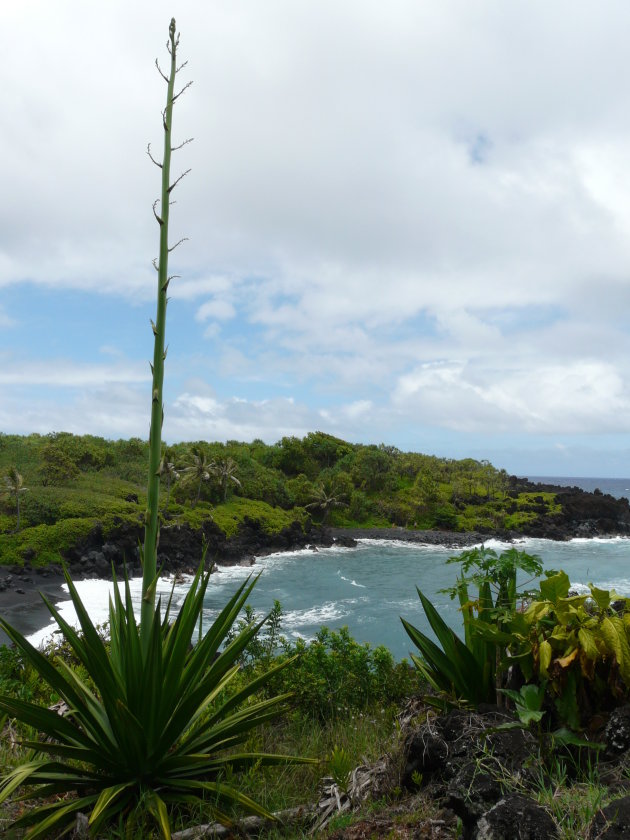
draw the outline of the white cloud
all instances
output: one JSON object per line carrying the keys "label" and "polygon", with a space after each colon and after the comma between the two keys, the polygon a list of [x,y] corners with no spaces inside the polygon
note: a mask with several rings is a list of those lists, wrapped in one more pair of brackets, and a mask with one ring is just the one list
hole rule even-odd
{"label": "white cloud", "polygon": [[69,388],[86,388],[93,389],[101,385],[117,383],[142,383],[151,381],[151,374],[148,364],[132,363],[123,363],[115,365],[82,364],[65,360],[51,360],[49,361],[23,362],[8,362],[0,371],[0,385],[9,386],[39,386]]}
{"label": "white cloud", "polygon": [[234,306],[229,301],[220,299],[215,299],[206,302],[199,307],[195,316],[198,321],[204,321],[210,319],[214,319],[222,321],[234,318],[236,312]]}
{"label": "white cloud", "polygon": [[445,425],[462,432],[477,432],[492,430],[497,432],[578,435],[591,433],[596,428],[600,433],[625,432],[627,428],[626,418],[630,409],[630,391],[613,366],[597,362],[576,362],[562,366],[542,365],[532,369],[489,370],[462,362],[451,361],[438,364],[428,364],[400,377],[393,393],[394,403],[400,411],[416,416],[420,422]]}
{"label": "white cloud", "polygon": [[[182,53],[195,84],[177,104],[176,138],[196,137],[174,157],[174,166],[193,170],[176,190],[171,241],[191,237],[170,255],[172,306],[195,304],[195,322],[168,335],[181,372],[210,351],[219,354],[212,375],[223,381],[218,391],[245,394],[244,404],[213,394],[215,415],[168,369],[177,399],[172,423],[177,434],[229,433],[229,424],[262,437],[310,430],[322,420],[361,439],[413,429],[417,421],[462,434],[627,434],[630,341],[624,319],[630,305],[630,124],[624,80],[630,76],[630,6],[613,0],[603,8],[581,0],[557,3],[442,0],[297,4],[281,0],[209,6],[196,0],[178,10]],[[159,174],[144,154],[148,139],[159,150],[162,89],[152,61],[163,45],[171,10],[165,0],[108,3],[84,12],[75,4],[27,0],[8,9],[12,34],[0,73],[6,102],[0,153],[9,163],[2,186],[9,199],[0,210],[0,285],[18,299],[23,284],[92,291],[135,301],[153,300],[158,232],[150,206],[159,189]],[[149,374],[146,365],[84,365],[85,347],[78,347],[73,359],[1,367],[2,387],[92,388],[144,384]],[[14,325],[3,302],[0,328]],[[145,422],[131,413],[123,422],[143,428]],[[274,397],[299,392],[294,405]],[[86,405],[84,421],[102,422]]]}

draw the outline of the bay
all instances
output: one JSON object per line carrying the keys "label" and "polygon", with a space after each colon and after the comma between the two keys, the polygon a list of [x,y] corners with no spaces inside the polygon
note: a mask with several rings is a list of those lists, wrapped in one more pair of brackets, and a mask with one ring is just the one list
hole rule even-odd
{"label": "bay", "polygon": [[[358,641],[389,647],[396,659],[408,656],[410,645],[400,621],[400,615],[425,632],[430,632],[416,592],[416,585],[433,601],[446,621],[457,630],[461,630],[461,617],[455,603],[439,590],[453,584],[459,567],[445,561],[462,552],[447,548],[381,540],[360,540],[356,548],[334,548],[283,553],[260,558],[253,568],[239,566],[225,567],[212,576],[205,601],[204,620],[206,627],[241,581],[253,572],[261,574],[250,600],[255,611],[267,613],[277,599],[283,607],[282,631],[289,640],[301,637],[311,640],[323,624],[336,630],[345,625]],[[630,539],[614,538],[593,540],[579,539],[563,542],[527,538],[516,543],[517,547],[540,556],[546,569],[564,569],[578,589],[590,583],[630,596]],[[77,586],[95,622],[107,619],[107,594],[113,584],[103,581],[78,581]],[[174,605],[180,603],[186,593],[186,584],[176,586]],[[135,600],[140,600],[141,579],[131,581]],[[30,637],[37,644],[51,632],[49,627]],[[491,540],[485,544],[499,551],[511,545]],[[61,605],[62,614],[72,620],[72,611],[68,603]],[[159,585],[162,593],[170,591],[170,583],[166,579]]]}

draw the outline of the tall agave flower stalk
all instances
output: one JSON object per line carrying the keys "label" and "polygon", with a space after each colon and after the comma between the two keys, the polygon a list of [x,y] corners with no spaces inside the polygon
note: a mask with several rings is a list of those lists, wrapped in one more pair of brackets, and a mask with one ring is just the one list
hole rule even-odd
{"label": "tall agave flower stalk", "polygon": [[158,275],[158,318],[154,327],[155,342],[149,486],[141,622],[137,625],[129,582],[125,581],[124,599],[116,586],[110,602],[110,641],[107,645],[96,629],[67,572],[66,581],[82,629],[78,633],[44,597],[46,603],[81,669],[76,671],[61,662],[57,666],[0,616],[0,626],[30,665],[70,710],[66,716],[0,691],[0,716],[9,715],[39,733],[39,738],[22,742],[29,753],[24,763],[0,772],[0,804],[19,792],[22,799],[38,798],[41,804],[29,809],[17,808],[17,820],[7,829],[25,840],[41,840],[68,834],[77,815],[88,813],[90,836],[101,836],[101,829],[118,822],[129,837],[138,807],[153,815],[163,840],[171,840],[170,808],[192,806],[197,802],[227,826],[235,805],[267,819],[274,819],[263,806],[246,796],[230,778],[238,768],[255,773],[261,767],[313,762],[299,757],[249,752],[250,732],[285,710],[289,694],[259,698],[258,693],[289,660],[269,669],[242,687],[228,690],[228,685],[238,672],[238,661],[267,619],[246,627],[230,639],[230,633],[257,579],[244,581],[196,645],[191,642],[200,623],[209,575],[200,565],[176,617],[172,620],[169,598],[163,617],[155,599],[165,314],[167,283],[169,195],[181,176],[171,185],[169,179],[172,113],[177,44],[174,19],[169,30],[171,66],[168,82],[167,106],[164,112],[165,148],[162,164],[163,184],[160,216],[153,207],[162,232]]}
{"label": "tall agave flower stalk", "polygon": [[[158,277],[156,321],[152,323],[154,338],[154,352],[152,368],[152,406],[151,410],[149,470],[143,560],[143,574],[141,616],[141,637],[143,650],[146,651],[154,616],[157,575],[157,552],[159,537],[159,489],[160,485],[163,412],[163,388],[165,351],[165,331],[168,285],[172,278],[168,274],[168,255],[182,240],[171,247],[168,240],[171,194],[174,188],[187,172],[182,173],[172,184],[170,178],[171,152],[186,144],[188,140],[176,147],[172,147],[172,128],[173,106],[177,99],[191,83],[186,84],[176,95],[174,91],[176,74],[186,65],[177,66],[177,48],[180,42],[174,17],[170,23],[167,47],[170,54],[170,72],[165,76],[156,60],[157,69],[167,84],[166,106],[163,112],[164,147],[162,164],[154,159],[149,146],[147,151],[153,163],[161,169],[161,198],[154,203],[153,211],[160,228],[160,244],[158,260],[154,262]],[[155,209],[159,201],[159,212]]]}

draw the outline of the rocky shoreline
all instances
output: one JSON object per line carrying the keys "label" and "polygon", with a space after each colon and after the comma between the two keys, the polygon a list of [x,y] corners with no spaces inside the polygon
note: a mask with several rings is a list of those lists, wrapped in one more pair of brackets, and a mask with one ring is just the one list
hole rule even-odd
{"label": "rocky shoreline", "polygon": [[[456,549],[478,544],[491,538],[511,541],[524,537],[566,540],[577,537],[630,537],[630,508],[628,501],[599,493],[588,493],[579,489],[534,484],[524,479],[513,479],[511,490],[515,492],[555,492],[562,507],[561,513],[543,516],[544,506],[541,499],[541,515],[520,532],[489,529],[485,532],[415,531],[400,527],[380,528],[332,528],[308,522],[305,528],[298,520],[277,533],[268,534],[256,520],[245,519],[234,536],[228,537],[211,519],[198,529],[183,524],[167,522],[161,527],[158,561],[166,574],[194,573],[205,551],[206,562],[219,565],[254,564],[255,558],[278,552],[337,545],[353,547],[358,539],[382,539],[443,546]],[[139,546],[143,537],[142,524],[122,521],[105,535],[101,526],[96,526],[85,540],[65,554],[65,565],[74,580],[96,578],[111,579],[113,567],[121,577],[125,568],[130,577],[141,576]],[[42,592],[53,601],[68,598],[62,589],[63,571],[61,565],[42,568],[32,565],[30,557],[24,557],[24,565],[0,566],[0,615],[8,620],[17,619],[16,623],[26,632],[33,623],[33,630],[46,624],[49,614],[38,595]],[[7,640],[0,632],[0,643]]]}
{"label": "rocky shoreline", "polygon": [[[158,558],[165,574],[194,574],[206,549],[206,562],[221,566],[254,564],[255,559],[272,553],[310,548],[323,548],[335,546],[355,547],[358,539],[384,539],[460,548],[479,543],[483,538],[481,534],[434,531],[409,531],[401,528],[383,529],[332,528],[310,525],[305,529],[297,522],[275,534],[266,533],[258,522],[246,521],[234,537],[229,538],[212,522],[197,530],[181,525],[168,525],[162,528]],[[54,603],[69,597],[63,588],[64,578],[61,564],[42,568],[35,566],[27,559],[24,564],[0,567],[0,615],[26,633],[33,632],[47,624],[49,613],[41,598],[40,592]],[[112,567],[121,578],[126,568],[129,577],[141,576],[138,545],[142,537],[142,527],[125,525],[105,537],[98,527],[66,557],[66,566],[73,580],[112,579]],[[0,630],[0,644],[7,642],[6,636]]]}

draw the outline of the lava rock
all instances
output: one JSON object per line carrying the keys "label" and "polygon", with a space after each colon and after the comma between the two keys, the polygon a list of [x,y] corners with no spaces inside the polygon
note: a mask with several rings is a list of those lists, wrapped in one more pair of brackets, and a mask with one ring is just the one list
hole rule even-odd
{"label": "lava rock", "polygon": [[469,762],[460,768],[448,785],[446,797],[443,803],[461,818],[466,826],[472,826],[487,811],[489,806],[499,801],[502,795],[502,791],[497,777],[481,770],[476,762]]}
{"label": "lava rock", "polygon": [[605,730],[606,755],[612,757],[627,751],[630,747],[630,703],[617,708],[612,711]]}
{"label": "lava rock", "polygon": [[532,800],[519,794],[509,794],[501,799],[479,819],[473,836],[475,840],[549,840],[558,836],[553,820],[547,811]]}
{"label": "lava rock", "polygon": [[626,840],[630,835],[630,796],[625,796],[612,802],[597,813],[589,828],[587,840]]}
{"label": "lava rock", "polygon": [[353,548],[357,546],[357,540],[351,537],[345,536],[338,536],[335,540],[335,544],[342,547]]}

